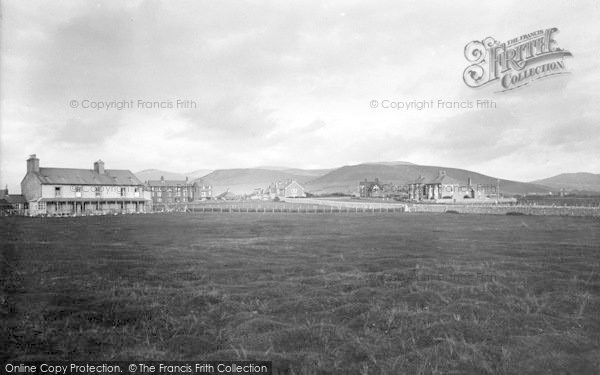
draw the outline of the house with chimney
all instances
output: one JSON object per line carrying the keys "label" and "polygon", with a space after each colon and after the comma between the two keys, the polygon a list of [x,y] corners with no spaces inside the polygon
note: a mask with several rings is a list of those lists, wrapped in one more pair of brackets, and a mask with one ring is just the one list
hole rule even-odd
{"label": "house with chimney", "polygon": [[416,180],[408,184],[408,195],[410,200],[419,201],[448,202],[463,202],[488,199],[488,192],[485,185],[473,185],[470,176],[467,180],[466,185],[464,182],[447,175],[446,171],[441,170],[435,178],[426,178],[420,175]]}
{"label": "house with chimney", "polygon": [[4,189],[0,189],[0,215],[22,215],[27,207],[27,202],[22,194],[9,194],[8,187]]}
{"label": "house with chimney", "polygon": [[384,191],[384,184],[380,182],[378,178],[373,181],[368,181],[365,177],[364,181],[359,181],[359,196],[362,198],[381,198],[385,196]]}
{"label": "house with chimney", "polygon": [[192,182],[187,178],[184,180],[168,180],[161,176],[160,180],[150,180],[146,182],[147,190],[150,192],[152,201],[155,206],[162,205],[167,205],[212,199],[212,186],[199,179]]}
{"label": "house with chimney", "polygon": [[184,180],[169,180],[162,177],[158,180],[150,180],[146,182],[147,189],[150,193],[153,204],[155,206],[166,204],[186,203],[193,200],[193,191],[192,184],[187,178]]}
{"label": "house with chimney", "polygon": [[266,190],[267,194],[269,194],[270,199],[281,198],[291,198],[306,197],[305,188],[299,183],[293,179],[289,179],[287,180],[282,180],[271,183]]}
{"label": "house with chimney", "polygon": [[41,215],[76,215],[118,213],[147,212],[151,207],[151,199],[144,191],[144,185],[131,171],[120,169],[105,169],[104,163],[101,159],[93,163],[93,169],[84,169],[45,167],[40,167],[40,161],[34,153],[27,160],[27,172],[21,183],[21,191],[28,207],[28,214],[32,216]]}
{"label": "house with chimney", "polygon": [[196,179],[192,185],[193,193],[193,201],[201,201],[206,200],[214,198],[213,197],[212,185],[208,183],[201,179]]}

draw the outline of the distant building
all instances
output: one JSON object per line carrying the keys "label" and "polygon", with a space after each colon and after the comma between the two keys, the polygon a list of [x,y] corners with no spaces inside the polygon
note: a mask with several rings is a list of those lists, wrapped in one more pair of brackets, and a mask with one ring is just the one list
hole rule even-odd
{"label": "distant building", "polygon": [[212,189],[211,185],[205,183],[201,180],[190,182],[188,178],[184,180],[165,180],[162,175],[160,180],[150,180],[146,182],[147,188],[151,194],[152,200],[155,205],[184,203],[209,199],[212,197]]}
{"label": "distant building", "polygon": [[151,195],[152,201],[154,205],[169,204],[187,202],[193,200],[193,192],[192,185],[187,178],[184,180],[166,180],[163,176],[158,180],[148,180],[146,184],[147,188]]}
{"label": "distant building", "polygon": [[408,193],[409,199],[417,201],[438,201],[451,200],[454,202],[467,200],[471,199],[476,200],[484,200],[488,198],[488,189],[482,185],[473,185],[470,178],[468,180],[466,184],[458,180],[447,175],[445,171],[440,171],[436,178],[430,179],[420,176],[414,181],[408,184]]}
{"label": "distant building", "polygon": [[305,197],[306,196],[304,187],[294,180],[293,179],[290,183],[285,186],[284,191],[284,197],[289,198]]}
{"label": "distant building", "polygon": [[0,211],[4,214],[23,214],[25,209],[27,208],[27,202],[24,196],[15,194],[9,194],[8,187],[4,189],[0,190]]}
{"label": "distant building", "polygon": [[280,198],[293,198],[304,197],[306,196],[305,189],[302,185],[295,180],[283,180],[281,181],[277,181],[272,183],[266,190],[269,195],[271,199]]}
{"label": "distant building", "polygon": [[152,206],[150,198],[144,194],[144,185],[130,170],[104,169],[104,163],[100,160],[94,163],[93,169],[51,168],[43,168],[39,166],[39,160],[34,153],[27,161],[27,172],[21,183],[21,190],[26,202],[30,215],[50,214],[49,215],[106,213],[111,212],[143,212]]}
{"label": "distant building", "polygon": [[391,198],[406,197],[406,191],[402,189],[402,187],[393,183],[385,183],[381,182],[377,177],[374,181],[369,181],[366,179],[363,181],[359,182],[359,196],[365,198]]}
{"label": "distant building", "polygon": [[196,201],[203,200],[212,199],[212,186],[200,179],[201,180],[195,180],[192,186],[193,192],[193,200]]}
{"label": "distant building", "polygon": [[366,179],[359,183],[359,196],[365,198],[379,198],[384,197],[384,185],[380,182],[378,178],[373,181],[369,181]]}
{"label": "distant building", "polygon": [[409,199],[412,200],[420,201],[424,199],[425,195],[425,191],[424,186],[426,179],[426,178],[420,175],[419,176],[419,177],[414,181],[408,184],[408,191]]}
{"label": "distant building", "polygon": [[[455,192],[460,193],[458,188],[462,185],[460,181],[451,177],[447,175],[445,171],[440,171],[437,177],[424,183],[424,195],[425,199],[435,200],[438,199],[455,199],[460,197],[455,196]],[[461,195],[460,199],[464,198]],[[471,195],[470,191],[468,194]]]}

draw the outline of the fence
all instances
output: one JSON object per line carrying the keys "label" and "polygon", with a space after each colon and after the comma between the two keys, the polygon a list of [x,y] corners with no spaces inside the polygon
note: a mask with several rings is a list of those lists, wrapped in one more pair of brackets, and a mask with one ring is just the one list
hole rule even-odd
{"label": "fence", "polygon": [[302,213],[306,214],[313,213],[380,213],[405,212],[404,206],[394,207],[357,207],[341,206],[337,207],[320,205],[312,205],[305,204],[301,205],[282,205],[278,207],[274,206],[224,206],[191,206],[187,208],[187,212],[208,212],[231,213],[235,212],[242,213]]}
{"label": "fence", "polygon": [[415,204],[376,202],[357,202],[338,200],[312,199],[286,199],[282,202],[263,202],[259,203],[239,202],[227,202],[215,204],[207,204],[187,205],[178,211],[196,212],[245,213],[384,213],[400,213],[404,212],[415,213],[442,213],[453,212],[467,214],[486,214],[505,215],[509,214],[536,215],[600,217],[600,207],[580,207],[566,206],[562,207],[548,206],[514,205],[497,205],[493,204],[481,205],[471,204],[467,205],[453,204]]}
{"label": "fence", "polygon": [[284,201],[289,202],[300,203],[332,207],[339,209],[349,209],[361,211],[362,210],[366,211],[399,212],[406,212],[406,204],[401,203],[362,201],[351,201],[337,200],[321,199],[299,198],[285,198]]}

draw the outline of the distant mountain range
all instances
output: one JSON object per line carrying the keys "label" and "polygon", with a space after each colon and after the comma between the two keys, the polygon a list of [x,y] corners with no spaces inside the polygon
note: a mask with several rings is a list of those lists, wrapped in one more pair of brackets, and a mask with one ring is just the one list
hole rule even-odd
{"label": "distant mountain range", "polygon": [[[426,166],[411,164],[393,164],[395,165],[371,163],[342,167],[306,183],[306,190],[318,194],[335,192],[352,193],[357,191],[359,181],[366,179],[371,180],[378,178],[385,183],[393,183],[397,185],[406,185],[421,176],[431,179],[437,177],[440,171],[445,171],[448,176],[467,184],[469,177],[473,185],[485,185],[496,187],[498,179],[478,173],[461,169],[436,166]],[[540,193],[548,192],[548,188],[540,185],[500,179],[499,183],[501,192],[505,194],[513,194]]]}
{"label": "distant mountain range", "polygon": [[[497,178],[462,169],[437,166],[426,166],[400,161],[372,162],[329,169],[302,169],[279,166],[265,166],[241,169],[199,170],[185,174],[152,169],[141,171],[135,174],[143,181],[163,178],[184,180],[187,176],[190,181],[200,179],[212,185],[214,195],[228,191],[238,194],[250,193],[257,188],[265,188],[272,182],[279,180],[293,179],[303,184],[308,192],[315,194],[341,193],[352,194],[357,192],[359,182],[365,179],[372,180],[377,178],[384,183],[393,183],[397,185],[406,185],[421,176],[434,179],[440,171],[446,171],[447,175],[466,184],[470,177],[472,184],[496,186],[498,182]],[[569,191],[600,193],[600,174],[585,173],[561,174],[547,179],[523,182],[499,179],[500,193],[508,195],[521,195],[530,193],[541,194],[558,191],[563,188]]]}
{"label": "distant mountain range", "polygon": [[328,173],[328,170],[306,170],[296,169],[274,170],[258,168],[251,168],[247,169],[229,169],[217,170],[202,177],[202,180],[212,185],[214,195],[227,191],[238,194],[252,193],[256,188],[265,188],[273,182],[280,180],[289,180],[293,179],[303,184],[324,174]]}
{"label": "distant mountain range", "polygon": [[544,179],[533,181],[531,183],[547,186],[555,190],[563,189],[570,192],[589,193],[600,193],[600,174],[596,174],[584,172],[579,172],[577,173],[565,173],[552,177]]}
{"label": "distant mountain range", "polygon": [[135,174],[140,180],[144,182],[150,180],[159,180],[163,177],[168,180],[185,180],[186,176],[190,180],[194,180],[202,177],[212,172],[211,170],[197,170],[192,172],[186,173],[178,173],[153,169],[147,169],[142,171],[136,172]]}

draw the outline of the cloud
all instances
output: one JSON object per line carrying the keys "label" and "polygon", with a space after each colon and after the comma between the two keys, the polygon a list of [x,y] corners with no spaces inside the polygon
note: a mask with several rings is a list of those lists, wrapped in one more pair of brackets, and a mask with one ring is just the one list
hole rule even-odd
{"label": "cloud", "polygon": [[114,136],[122,125],[121,118],[118,114],[107,113],[99,116],[91,117],[69,117],[66,122],[55,125],[52,130],[53,140],[56,144],[67,145],[70,147],[88,147],[92,144],[101,144],[107,141],[110,137]]}

